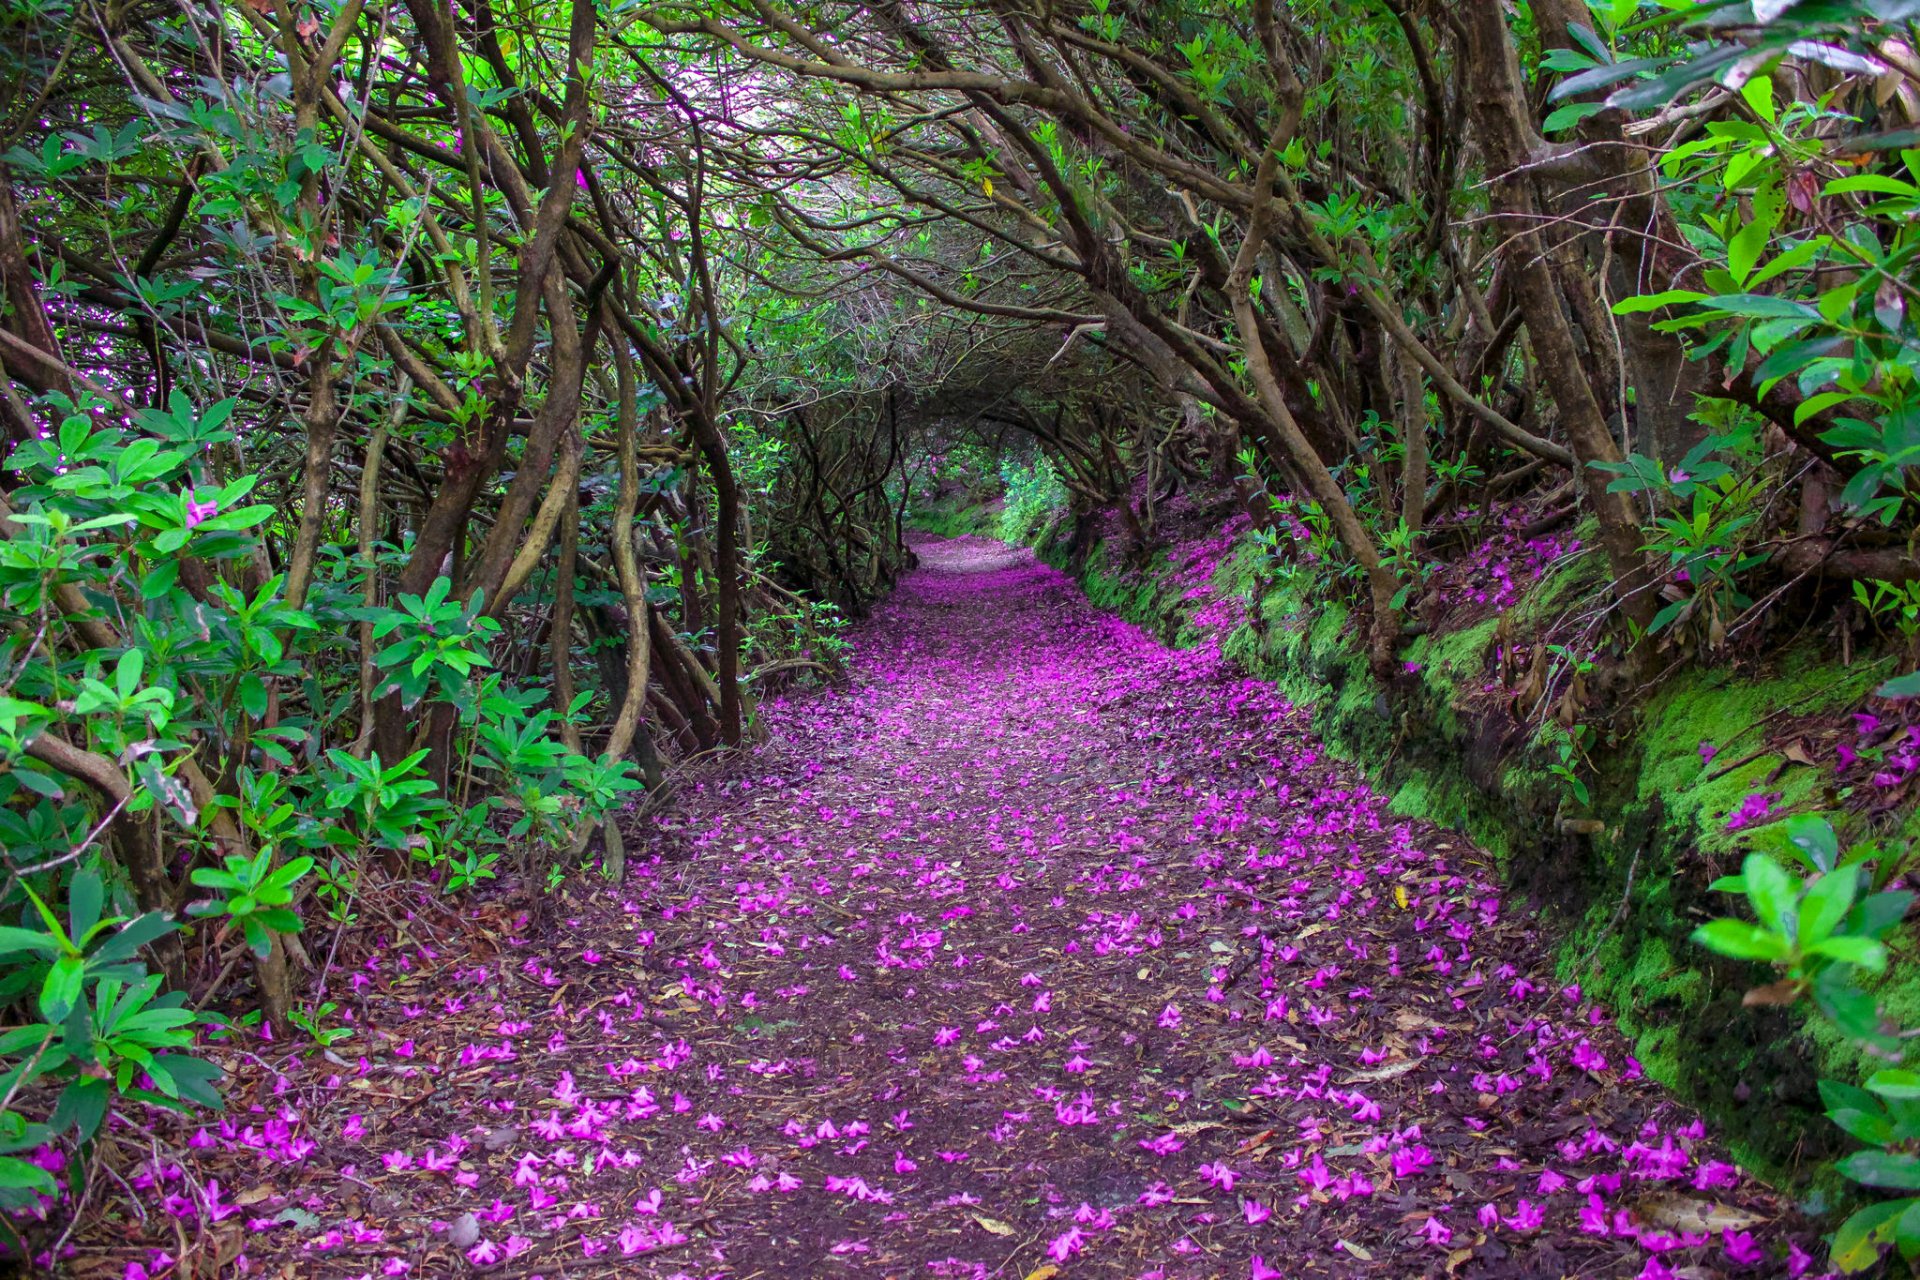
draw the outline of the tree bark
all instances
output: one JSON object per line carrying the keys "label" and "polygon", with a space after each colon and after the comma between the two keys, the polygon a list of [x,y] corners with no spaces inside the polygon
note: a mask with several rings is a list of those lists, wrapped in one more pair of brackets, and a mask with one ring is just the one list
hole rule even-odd
{"label": "tree bark", "polygon": [[1513,292],[1533,341],[1534,353],[1570,443],[1578,482],[1600,524],[1601,539],[1614,579],[1613,590],[1627,616],[1642,629],[1651,621],[1656,603],[1634,513],[1623,495],[1607,492],[1608,475],[1593,464],[1618,461],[1621,455],[1604,417],[1576,343],[1568,312],[1547,264],[1546,247],[1538,234],[1539,210],[1528,172],[1538,145],[1502,5],[1477,3],[1460,11],[1466,33],[1465,70],[1475,131],[1487,166],[1493,204],[1507,244]]}

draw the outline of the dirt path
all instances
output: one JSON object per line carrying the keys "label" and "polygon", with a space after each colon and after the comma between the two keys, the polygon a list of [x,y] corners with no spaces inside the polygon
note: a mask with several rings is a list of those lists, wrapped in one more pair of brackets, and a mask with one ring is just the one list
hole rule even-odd
{"label": "dirt path", "polygon": [[132,1239],[174,1246],[162,1195],[173,1195],[191,1248],[247,1252],[254,1274],[598,1276],[671,1277],[1142,1277],[1779,1275],[1802,1263],[1763,1221],[1773,1202],[1720,1159],[1699,1124],[1643,1079],[1604,1015],[1544,971],[1526,912],[1504,908],[1482,857],[1459,839],[1387,817],[1381,799],[1324,758],[1300,715],[1202,649],[1176,653],[1088,606],[1066,578],[998,544],[967,540],[923,546],[924,567],[860,634],[853,689],[769,704],[770,745],[700,784],[616,894],[582,883],[545,925],[448,948],[398,936],[356,963],[356,1037],[336,1050],[345,1066],[248,1067],[233,1122],[209,1129],[154,1191],[146,1227],[117,1204],[119,1230],[89,1231],[83,1264],[145,1258]]}

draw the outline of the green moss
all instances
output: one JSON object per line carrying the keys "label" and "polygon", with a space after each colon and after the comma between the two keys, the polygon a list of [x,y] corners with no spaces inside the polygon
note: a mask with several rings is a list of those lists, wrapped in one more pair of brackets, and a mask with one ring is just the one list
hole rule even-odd
{"label": "green moss", "polygon": [[991,536],[998,525],[998,516],[991,505],[944,503],[913,510],[908,513],[904,523],[909,527],[942,538],[966,536]]}
{"label": "green moss", "polygon": [[1598,546],[1598,523],[1589,517],[1574,527],[1572,534],[1586,550],[1562,559],[1540,580],[1530,585],[1509,611],[1517,633],[1524,633],[1554,621],[1557,616],[1576,608],[1605,588],[1612,575]]}
{"label": "green moss", "polygon": [[[1764,740],[1767,725],[1782,712],[1804,716],[1857,705],[1880,676],[1866,664],[1846,669],[1825,661],[1811,649],[1785,655],[1774,674],[1733,673],[1723,668],[1685,670],[1663,686],[1645,706],[1636,740],[1640,753],[1633,773],[1637,800],[1663,804],[1674,821],[1685,824],[1703,851],[1715,853],[1731,850],[1742,838],[1726,831],[1726,817],[1754,791],[1781,792],[1776,811],[1802,805],[1820,778],[1813,768],[1793,766],[1774,753],[1754,755]],[[1714,747],[1712,762],[1702,762],[1702,745]]]}

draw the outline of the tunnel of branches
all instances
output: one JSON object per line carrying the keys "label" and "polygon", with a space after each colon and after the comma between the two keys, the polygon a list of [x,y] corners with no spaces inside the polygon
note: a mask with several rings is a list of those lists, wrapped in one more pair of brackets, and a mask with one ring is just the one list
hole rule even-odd
{"label": "tunnel of branches", "polygon": [[[1006,460],[1044,460],[1075,518],[1115,511],[1142,556],[1155,547],[1157,506],[1184,492],[1288,530],[1340,565],[1377,668],[1424,626],[1414,564],[1469,552],[1468,512],[1532,500],[1540,528],[1591,521],[1611,579],[1590,635],[1616,655],[1680,596],[1687,653],[1767,632],[1765,605],[1819,609],[1863,580],[1899,589],[1916,575],[1901,507],[1900,405],[1767,281],[1849,284],[1846,309],[1897,326],[1906,285],[1804,248],[1834,218],[1856,217],[1849,244],[1881,244],[1863,195],[1819,197],[1819,159],[1900,118],[1913,94],[1898,61],[1858,69],[1870,21],[1806,28],[1838,42],[1780,62],[1788,29],[1737,21],[1705,44],[1675,17],[1600,20],[1574,0],[1505,7],[1383,0],[1201,9],[1165,4],[602,5],[252,0],[233,6],[59,3],[8,17],[1,233],[9,695],[44,708],[76,671],[107,671],[135,649],[174,692],[165,736],[153,716],[32,735],[13,723],[10,821],[57,792],[68,808],[8,845],[45,855],[105,805],[121,815],[100,835],[148,906],[177,905],[195,859],[254,846],[234,796],[335,760],[401,762],[436,789],[511,790],[516,765],[468,769],[480,702],[503,695],[530,736],[659,787],[672,763],[751,737],[756,699],[789,682],[839,678],[839,635],[911,566],[910,516]],[[1667,475],[1734,434],[1763,466],[1741,515],[1699,535],[1722,561],[1763,552],[1770,577],[1737,591],[1666,592],[1644,529],[1659,507],[1616,477]],[[1763,109],[1718,71],[1736,56],[1781,63],[1764,82],[1780,103],[1847,102],[1856,116],[1806,123],[1792,165],[1715,196],[1734,146],[1713,123]],[[1697,320],[1672,313],[1743,283],[1747,302]],[[573,807],[557,787],[525,801],[551,818]],[[128,818],[157,804],[185,827]]]}
{"label": "tunnel of branches", "polygon": [[1555,640],[1574,660],[1542,667],[1517,718],[1604,721],[1686,667],[1743,661],[1811,630],[1849,651],[1914,643],[1914,208],[1920,73],[1908,5],[1449,0],[881,0],[554,0],[48,0],[0,12],[0,814],[9,921],[90,876],[130,913],[176,914],[232,859],[312,873],[275,915],[147,940],[156,971],[199,1003],[237,1000],[285,1026],[361,895],[424,878],[455,889],[611,867],[700,762],[754,747],[768,699],[848,680],[848,636],[914,568],[930,515],[1047,496],[1043,534],[1068,562],[1103,538],[1139,567],[1180,536],[1250,529],[1276,577],[1316,573],[1376,676],[1392,678],[1410,642],[1460,623],[1447,598],[1493,527],[1531,539],[1578,529],[1599,571]]}

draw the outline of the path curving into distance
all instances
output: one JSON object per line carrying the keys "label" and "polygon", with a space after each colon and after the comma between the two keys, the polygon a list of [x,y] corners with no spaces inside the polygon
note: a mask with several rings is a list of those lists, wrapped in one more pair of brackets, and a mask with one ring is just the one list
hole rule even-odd
{"label": "path curving into distance", "polygon": [[[495,945],[403,934],[357,962],[350,998],[359,1030],[330,1063],[244,1071],[232,1120],[203,1129],[161,1191],[258,1274],[773,1277],[1778,1276],[1806,1267],[1769,1221],[1776,1202],[1726,1163],[1698,1122],[1640,1075],[1604,1013],[1551,979],[1526,911],[1504,902],[1484,857],[1459,837],[1389,817],[1380,797],[1331,760],[1272,687],[1237,676],[1210,646],[1177,652],[1089,605],[1068,578],[997,542],[966,538],[921,546],[922,566],[858,633],[852,688],[770,702],[770,744],[692,785],[670,828],[639,836],[625,887],[578,884],[541,924],[503,915]],[[120,1204],[122,1237],[85,1246],[123,1262],[172,1233],[139,1225]]]}

